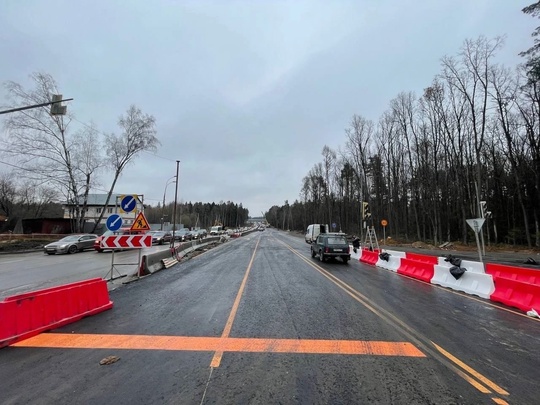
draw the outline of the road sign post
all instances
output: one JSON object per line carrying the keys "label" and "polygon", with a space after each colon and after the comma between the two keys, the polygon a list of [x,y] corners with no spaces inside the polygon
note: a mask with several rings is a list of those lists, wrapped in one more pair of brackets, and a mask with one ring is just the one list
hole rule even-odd
{"label": "road sign post", "polygon": [[383,227],[383,237],[384,245],[386,245],[386,242],[385,229],[388,223],[386,219],[382,219],[384,220],[381,220],[381,224]]}
{"label": "road sign post", "polygon": [[480,262],[483,263],[482,257],[482,253],[481,249],[480,242],[478,235],[486,219],[482,218],[476,218],[474,219],[467,219],[466,221],[469,226],[474,230]]}

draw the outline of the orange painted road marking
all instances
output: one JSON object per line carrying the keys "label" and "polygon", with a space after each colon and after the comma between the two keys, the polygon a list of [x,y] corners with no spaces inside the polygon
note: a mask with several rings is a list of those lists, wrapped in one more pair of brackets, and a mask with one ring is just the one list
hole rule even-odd
{"label": "orange painted road marking", "polygon": [[138,335],[71,334],[52,333],[45,333],[11,345],[11,347],[27,347],[81,349],[113,349],[146,350],[198,351],[271,353],[324,354],[361,355],[417,357],[427,357],[411,343],[405,342],[394,342],[343,340],[282,339],[242,338],[166,336]]}

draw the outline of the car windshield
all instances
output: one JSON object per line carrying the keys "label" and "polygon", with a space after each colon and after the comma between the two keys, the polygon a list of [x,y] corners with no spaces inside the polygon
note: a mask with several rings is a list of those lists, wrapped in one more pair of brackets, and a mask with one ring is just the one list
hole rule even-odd
{"label": "car windshield", "polygon": [[72,236],[67,236],[59,240],[59,242],[68,242],[77,241],[79,239],[80,235],[70,235]]}
{"label": "car windshield", "polygon": [[155,236],[163,236],[165,233],[166,232],[156,231],[152,233]]}
{"label": "car windshield", "polygon": [[347,244],[347,242],[345,238],[343,237],[329,237],[328,240],[328,244],[331,245],[343,244]]}

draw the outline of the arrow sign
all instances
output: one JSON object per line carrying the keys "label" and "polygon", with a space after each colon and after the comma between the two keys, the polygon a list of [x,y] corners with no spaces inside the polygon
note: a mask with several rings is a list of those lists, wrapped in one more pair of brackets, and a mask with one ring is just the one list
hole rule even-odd
{"label": "arrow sign", "polygon": [[112,214],[107,218],[106,223],[107,229],[111,231],[117,231],[122,225],[122,218],[117,214]]}
{"label": "arrow sign", "polygon": [[134,195],[128,195],[124,197],[123,197],[121,201],[121,209],[127,213],[131,212],[135,209],[137,202],[137,201]]}
{"label": "arrow sign", "polygon": [[101,248],[121,248],[125,249],[134,248],[139,248],[152,247],[152,235],[117,235],[107,236],[102,239],[101,244]]}
{"label": "arrow sign", "polygon": [[485,219],[483,218],[478,218],[474,219],[467,219],[466,221],[469,226],[476,232],[474,233],[479,233],[485,221]]}

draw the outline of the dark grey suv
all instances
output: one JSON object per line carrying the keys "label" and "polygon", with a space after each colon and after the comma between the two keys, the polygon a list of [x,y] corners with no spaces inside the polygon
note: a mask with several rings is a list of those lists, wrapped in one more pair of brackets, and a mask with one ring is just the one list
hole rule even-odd
{"label": "dark grey suv", "polygon": [[350,259],[350,248],[345,234],[327,233],[319,235],[316,240],[311,246],[311,256],[314,257],[318,254],[320,262],[324,262],[327,258],[340,257],[346,264]]}

